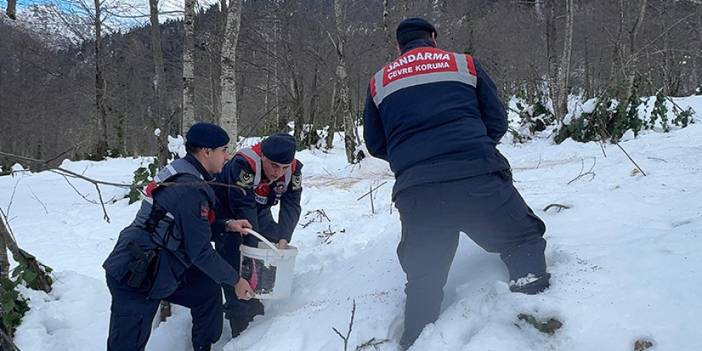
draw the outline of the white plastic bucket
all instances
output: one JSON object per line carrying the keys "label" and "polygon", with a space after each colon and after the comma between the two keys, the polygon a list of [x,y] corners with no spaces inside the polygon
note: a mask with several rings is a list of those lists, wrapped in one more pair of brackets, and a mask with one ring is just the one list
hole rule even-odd
{"label": "white plastic bucket", "polygon": [[240,272],[243,277],[248,280],[255,293],[255,298],[262,299],[280,299],[289,297],[291,293],[294,270],[295,258],[297,254],[297,248],[289,245],[287,249],[281,250],[264,238],[265,237],[252,230],[248,232],[261,240],[257,248],[241,245]]}

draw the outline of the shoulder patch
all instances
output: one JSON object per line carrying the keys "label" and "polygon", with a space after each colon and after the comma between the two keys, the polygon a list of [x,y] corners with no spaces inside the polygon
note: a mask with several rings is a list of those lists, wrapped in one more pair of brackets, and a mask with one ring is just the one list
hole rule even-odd
{"label": "shoulder patch", "polygon": [[293,190],[297,190],[301,188],[302,186],[302,178],[300,174],[294,174],[292,178],[292,188]]}
{"label": "shoulder patch", "polygon": [[207,202],[202,202],[200,205],[200,214],[201,218],[205,219],[209,219],[210,206],[209,205]]}
{"label": "shoulder patch", "polygon": [[239,179],[237,180],[236,185],[237,185],[244,188],[248,188],[253,186],[254,180],[254,175],[251,173],[244,170],[241,170],[239,175]]}

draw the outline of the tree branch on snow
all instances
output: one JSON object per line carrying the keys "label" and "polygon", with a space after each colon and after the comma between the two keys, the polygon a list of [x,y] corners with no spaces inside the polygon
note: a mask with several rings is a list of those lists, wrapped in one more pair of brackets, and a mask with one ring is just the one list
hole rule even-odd
{"label": "tree branch on snow", "polygon": [[[49,171],[63,176],[75,191],[88,202],[101,205],[105,221],[110,222],[110,218],[106,210],[100,187],[100,185],[111,186],[133,190],[138,185],[104,181],[91,178],[84,175],[59,167],[49,165],[47,161],[17,155],[0,151],[0,155],[12,159],[25,162],[30,165],[36,166],[35,171]],[[91,183],[95,186],[99,199],[98,203],[89,199],[78,191],[67,179],[68,177],[80,179]],[[183,183],[163,182],[158,186],[189,186],[200,185],[202,182],[189,182]],[[231,188],[237,188],[241,189],[240,186],[218,182],[207,182],[211,186],[219,186]]]}
{"label": "tree branch on snow", "polygon": [[568,182],[567,185],[569,185],[577,180],[589,175],[590,177],[591,175],[590,181],[592,181],[596,175],[593,171],[594,168],[596,164],[597,158],[593,156],[593,163],[589,170],[588,171],[583,173],[584,167],[584,159],[581,159],[581,169],[578,176]]}
{"label": "tree branch on snow", "polygon": [[347,332],[345,336],[334,327],[332,327],[333,331],[343,340],[344,344],[344,351],[348,351],[348,345],[349,337],[352,331],[355,315],[356,307],[355,298],[353,301],[353,305],[351,315],[350,323]]}
{"label": "tree branch on snow", "polygon": [[15,351],[21,351],[14,343],[12,337],[10,337],[1,327],[0,329],[0,350]]}
{"label": "tree branch on snow", "polygon": [[33,190],[28,186],[29,189],[32,195],[32,197],[40,203],[44,210],[45,214],[48,214],[48,210],[45,204],[41,201]]}
{"label": "tree branch on snow", "polygon": [[29,268],[31,270],[37,273],[35,280],[28,286],[31,288],[37,290],[41,290],[47,293],[51,291],[51,280],[47,273],[46,266],[36,260],[34,256],[19,248],[17,242],[9,224],[6,214],[0,208],[0,234],[3,238],[8,250],[12,253],[14,260],[18,262],[24,262]]}
{"label": "tree branch on snow", "polygon": [[643,170],[633,159],[628,153],[620,144],[618,141],[612,139],[610,134],[603,128],[600,126],[601,127],[597,129],[600,131],[600,136],[604,141],[604,137],[611,140],[627,157],[634,165],[643,176],[647,176],[645,172]]}
{"label": "tree branch on snow", "polygon": [[374,338],[369,339],[369,340],[362,344],[357,346],[355,350],[356,351],[364,350],[364,349],[372,347],[376,350],[378,350],[378,346],[389,341],[389,339],[384,339],[378,340]]}
{"label": "tree branch on snow", "polygon": [[557,212],[559,212],[564,209],[568,209],[571,207],[566,205],[554,203],[546,206],[543,210],[545,212],[552,208],[556,208],[557,210]]}

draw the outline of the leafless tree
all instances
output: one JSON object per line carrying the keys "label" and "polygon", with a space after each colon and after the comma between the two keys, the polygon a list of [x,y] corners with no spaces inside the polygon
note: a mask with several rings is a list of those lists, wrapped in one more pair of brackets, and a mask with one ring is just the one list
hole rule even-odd
{"label": "leafless tree", "polygon": [[168,144],[169,123],[173,115],[167,117],[164,98],[165,81],[164,72],[164,64],[161,39],[161,30],[159,20],[158,0],[149,0],[150,10],[151,36],[151,42],[154,71],[153,81],[154,101],[152,108],[152,118],[156,125],[160,131],[157,136],[158,164],[159,168],[164,167],[167,163],[169,155]]}
{"label": "leafless tree", "polygon": [[194,105],[195,95],[194,53],[195,19],[195,9],[197,5],[197,0],[184,0],[184,34],[183,57],[183,78],[182,125],[181,134],[185,134],[190,127],[195,123],[195,109]]}
{"label": "leafless tree", "polygon": [[349,88],[349,78],[345,54],[346,30],[344,15],[344,1],[340,0],[334,0],[334,9],[336,29],[336,40],[329,33],[329,37],[336,50],[338,61],[336,69],[336,74],[338,85],[340,111],[344,124],[344,141],[347,159],[349,163],[356,163],[356,149],[355,122],[352,110],[350,93]]}
{"label": "leafless tree", "polygon": [[[549,57],[548,61],[552,63],[559,61],[556,67],[548,71],[556,74],[549,79],[549,89],[550,95],[553,105],[554,114],[557,120],[561,121],[567,112],[568,86],[568,80],[570,72],[570,64],[572,51],[574,18],[574,0],[565,0],[565,27],[563,35],[563,47],[560,59]],[[553,7],[555,2],[560,4],[560,1],[550,1],[552,8],[549,27],[553,28],[555,19]],[[553,35],[553,31],[549,30],[547,35]],[[555,50],[551,50],[548,54],[555,54]],[[554,40],[547,40],[551,42]]]}
{"label": "leafless tree", "polygon": [[223,129],[227,131],[231,139],[230,144],[230,149],[234,150],[238,141],[237,106],[236,73],[236,53],[241,23],[241,0],[229,0],[227,11],[227,20],[224,32],[224,40],[222,48],[221,64],[222,68],[221,85],[221,114],[219,122]]}

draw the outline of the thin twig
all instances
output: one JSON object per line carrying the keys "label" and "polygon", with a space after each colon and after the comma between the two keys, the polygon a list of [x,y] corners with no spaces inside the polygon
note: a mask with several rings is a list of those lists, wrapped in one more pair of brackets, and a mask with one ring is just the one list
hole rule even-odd
{"label": "thin twig", "polygon": [[665,159],[654,157],[647,157],[647,159],[649,159],[659,161],[666,163],[668,163]]}
{"label": "thin twig", "polygon": [[355,350],[355,351],[359,351],[367,348],[372,347],[376,350],[378,350],[378,346],[389,341],[389,339],[384,339],[378,340],[374,338],[369,339],[369,340],[362,344],[357,346]]}
{"label": "thin twig", "polygon": [[67,176],[62,174],[62,175],[71,188],[81,197],[87,202],[92,204],[96,204],[98,203],[93,200],[89,199],[86,195],[83,194],[69,181]]}
{"label": "thin twig", "polygon": [[7,215],[8,218],[9,216],[14,197],[16,193],[16,190],[21,179],[22,178],[18,178],[18,180],[16,181],[11,195],[9,201],[6,211]]}
{"label": "thin twig", "polygon": [[340,333],[335,327],[332,327],[333,331],[343,340],[344,344],[344,351],[347,351],[349,338],[352,331],[355,315],[356,306],[355,299],[353,301],[353,305],[351,315],[350,323],[347,332],[345,336]]}
{"label": "thin twig", "polygon": [[587,175],[591,175],[592,176],[590,180],[595,179],[593,178],[597,175],[593,172],[593,170],[596,164],[597,158],[593,156],[593,163],[589,170],[588,171],[583,173],[584,167],[584,159],[581,159],[581,169],[578,176],[567,183],[567,185],[569,185],[579,179],[582,178]]}
{"label": "thin twig", "polygon": [[30,191],[33,196],[33,198],[39,202],[42,206],[45,212],[45,214],[48,214],[48,211],[46,206],[38,197],[33,191],[33,190],[28,184],[28,187]]}
{"label": "thin twig", "polygon": [[357,201],[358,201],[372,193],[372,192],[376,190],[387,183],[387,181],[384,181],[384,182],[374,188],[370,188],[372,189],[368,192],[364,194],[358,198],[357,197]]}
{"label": "thin twig", "polygon": [[559,212],[564,209],[569,209],[570,207],[570,206],[554,203],[552,204],[550,204],[543,209],[544,212],[546,212],[551,208],[557,208],[557,212]]}
{"label": "thin twig", "polygon": [[101,191],[98,185],[96,184],[95,183],[95,187],[97,191],[99,199],[103,212],[104,216],[103,219],[108,223],[110,223],[110,218],[106,210]]}
{"label": "thin twig", "polygon": [[645,172],[639,166],[631,157],[623,147],[617,142],[615,142],[615,145],[618,146],[627,157],[635,166],[643,175],[643,176],[647,176]]}

